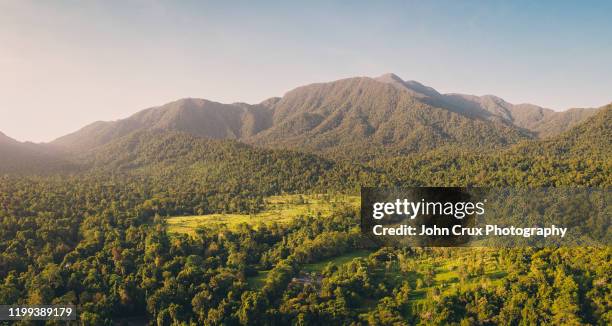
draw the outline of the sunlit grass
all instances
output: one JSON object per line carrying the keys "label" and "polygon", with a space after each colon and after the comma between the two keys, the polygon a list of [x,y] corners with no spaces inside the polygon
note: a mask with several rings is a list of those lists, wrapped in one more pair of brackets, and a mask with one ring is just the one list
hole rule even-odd
{"label": "sunlit grass", "polygon": [[370,255],[373,251],[369,250],[356,250],[358,251],[351,252],[344,255],[339,256],[328,259],[323,260],[319,262],[307,264],[300,270],[307,272],[320,272],[329,264],[337,266],[340,266],[349,262],[356,258],[366,257]]}
{"label": "sunlit grass", "polygon": [[258,274],[255,276],[247,278],[247,283],[249,288],[254,290],[262,288],[264,285],[269,272],[270,271],[258,271]]}
{"label": "sunlit grass", "polygon": [[213,214],[194,216],[181,216],[171,217],[167,219],[169,233],[181,233],[193,235],[198,228],[206,226],[222,225],[223,224],[231,228],[243,223],[255,226],[261,223],[267,224],[276,223],[284,224],[288,223],[298,216],[329,216],[334,209],[343,205],[348,205],[355,208],[359,207],[360,201],[359,196],[337,195],[324,195],[317,194],[313,195],[292,195],[272,196],[265,199],[266,207],[264,211],[253,214]]}

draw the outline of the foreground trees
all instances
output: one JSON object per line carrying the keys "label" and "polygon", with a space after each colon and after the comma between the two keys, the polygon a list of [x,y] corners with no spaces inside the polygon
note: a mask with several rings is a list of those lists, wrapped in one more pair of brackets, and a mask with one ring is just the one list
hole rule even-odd
{"label": "foreground trees", "polygon": [[[57,179],[18,179],[2,184],[0,278],[0,301],[5,304],[70,303],[77,304],[83,324],[100,325],[135,316],[160,325],[185,324],[281,324],[291,322],[302,324],[346,324],[355,323],[385,325],[421,324],[519,324],[524,323],[611,324],[611,248],[524,249],[502,250],[398,249],[384,248],[344,264],[329,264],[319,272],[303,274],[302,266],[371,246],[358,233],[358,213],[341,205],[328,216],[298,218],[286,225],[243,225],[231,229],[220,227],[199,230],[194,237],[166,234],[164,218],[153,212],[136,182],[111,186],[94,181],[71,183]],[[458,279],[442,280],[438,268],[451,264]],[[258,270],[269,270],[260,287],[249,284]]]}

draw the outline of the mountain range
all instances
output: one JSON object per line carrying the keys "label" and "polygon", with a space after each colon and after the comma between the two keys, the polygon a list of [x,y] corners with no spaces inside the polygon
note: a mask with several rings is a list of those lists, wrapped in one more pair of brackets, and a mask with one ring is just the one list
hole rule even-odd
{"label": "mountain range", "polygon": [[186,132],[193,135],[218,139],[236,139],[257,145],[290,147],[314,151],[325,151],[341,146],[345,147],[359,139],[365,144],[393,147],[405,151],[416,150],[423,146],[434,147],[440,144],[455,144],[473,147],[485,145],[504,145],[528,138],[542,138],[554,135],[566,130],[594,113],[596,109],[575,109],[563,112],[557,112],[528,104],[513,105],[497,97],[488,95],[482,97],[458,94],[440,94],[434,89],[413,81],[404,81],[392,73],[376,78],[358,77],[300,87],[290,91],[281,98],[272,98],[255,105],[241,103],[223,104],[202,99],[182,99],[161,106],[143,110],[125,119],[109,122],[96,122],[73,133],[54,140],[51,144],[70,151],[78,151],[96,147],[138,130],[166,130]]}
{"label": "mountain range", "polygon": [[375,158],[420,153],[442,148],[462,149],[480,152],[499,149],[528,140],[545,140],[569,130],[595,114],[599,109],[574,109],[558,112],[529,104],[512,104],[492,95],[478,96],[458,94],[442,94],[432,88],[415,81],[405,81],[393,74],[386,74],[376,78],[357,77],[299,87],[278,98],[271,98],[255,105],[242,103],[224,104],[196,98],[181,99],[164,105],[143,110],[127,118],[115,121],[96,122],[46,144],[20,143],[0,133],[0,170],[9,171],[23,167],[22,161],[37,167],[37,162],[52,162],[51,166],[67,166],[71,164],[70,158],[91,154],[105,146],[137,132],[178,132],[201,138],[235,140],[258,147],[293,150],[317,154],[332,158],[347,158],[367,161]]}

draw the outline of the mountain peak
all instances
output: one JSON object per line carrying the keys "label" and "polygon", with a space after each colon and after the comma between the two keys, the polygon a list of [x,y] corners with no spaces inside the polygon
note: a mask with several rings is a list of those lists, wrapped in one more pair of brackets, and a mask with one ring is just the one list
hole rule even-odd
{"label": "mountain peak", "polygon": [[421,97],[436,97],[441,95],[433,88],[422,84],[422,83],[412,80],[405,81],[397,75],[393,73],[387,73],[375,78],[377,81],[390,84],[398,88],[410,91],[414,95]]}
{"label": "mountain peak", "polygon": [[397,75],[393,73],[386,73],[374,79],[385,82],[398,82],[403,83],[404,81]]}

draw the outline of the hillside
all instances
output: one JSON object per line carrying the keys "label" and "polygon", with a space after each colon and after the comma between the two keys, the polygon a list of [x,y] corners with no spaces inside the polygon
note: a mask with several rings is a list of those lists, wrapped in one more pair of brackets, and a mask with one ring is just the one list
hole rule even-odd
{"label": "hillside", "polygon": [[[305,192],[315,189],[320,191],[333,189],[347,191],[355,191],[360,184],[373,184],[381,181],[374,172],[358,165],[334,162],[314,155],[284,150],[259,149],[233,140],[215,140],[198,137],[182,132],[158,131],[139,131],[112,142],[82,157],[82,162],[94,173],[149,177],[162,180],[163,184],[171,188],[181,184],[197,184],[210,189],[223,189],[233,192],[258,193],[267,195],[298,191]],[[231,193],[225,195],[231,197]]]}
{"label": "hillside", "polygon": [[51,144],[75,151],[82,151],[106,144],[112,141],[135,131],[149,130],[180,131],[189,133],[196,136],[217,139],[236,139],[248,137],[268,127],[270,123],[269,111],[262,107],[243,104],[223,104],[206,100],[189,98],[175,101],[159,107],[150,108],[139,112],[125,119],[109,122],[96,122],[83,128],[78,131],[54,140]]}
{"label": "hillside", "polygon": [[405,81],[394,74],[385,74],[375,79],[381,82],[387,83],[397,88],[405,90],[426,103],[464,115],[494,121],[498,121],[530,132],[535,136],[539,138],[551,137],[569,129],[595,113],[598,109],[582,109],[576,108],[561,112],[555,111],[531,104],[512,104],[499,97],[492,95],[479,96],[453,93],[442,94],[432,88],[415,81]]}
{"label": "hillside", "polygon": [[74,167],[70,162],[61,158],[61,154],[49,146],[45,145],[17,141],[0,132],[0,173],[42,173],[50,171],[61,171],[70,169]]}
{"label": "hillside", "polygon": [[596,153],[602,155],[604,159],[612,160],[612,104],[608,104],[600,109],[597,113],[593,115],[575,127],[561,134],[549,141],[542,141],[540,146],[547,150],[553,150],[562,155]]}
{"label": "hillside", "polygon": [[522,139],[527,139],[528,135],[515,128],[496,122],[467,116],[427,104],[417,95],[384,82],[365,77],[359,77],[301,87],[289,92],[282,98],[271,105],[273,112],[273,120],[272,127],[245,141],[264,146],[293,148],[315,152],[334,153],[356,157],[366,152],[380,154],[404,154],[428,150],[441,146],[459,146],[471,149],[489,149],[513,144]]}
{"label": "hillside", "polygon": [[571,129],[557,136],[544,140],[531,140],[522,142],[503,150],[484,153],[476,153],[459,149],[455,150],[438,150],[412,157],[400,157],[378,162],[373,166],[386,172],[404,184],[438,186],[463,186],[468,185],[511,186],[606,186],[612,183],[612,105],[606,105],[597,113]]}

